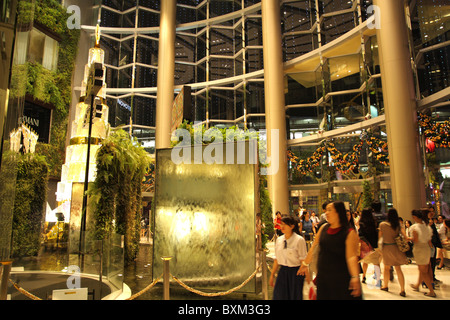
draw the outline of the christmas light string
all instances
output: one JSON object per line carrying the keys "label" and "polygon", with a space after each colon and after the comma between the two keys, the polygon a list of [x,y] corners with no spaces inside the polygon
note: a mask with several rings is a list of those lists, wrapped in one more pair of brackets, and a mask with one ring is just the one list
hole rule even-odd
{"label": "christmas light string", "polygon": [[[350,152],[344,153],[338,150],[333,142],[329,140],[323,141],[315,151],[312,156],[306,159],[300,159],[289,149],[287,153],[288,159],[291,163],[294,170],[304,175],[312,172],[319,167],[326,151],[328,151],[332,160],[331,166],[335,167],[339,171],[343,173],[348,173],[358,167],[359,163],[359,159],[363,145],[366,143],[370,150],[375,160],[382,165],[389,166],[389,156],[387,143],[369,131],[364,131],[361,136],[359,143],[355,144]],[[418,121],[420,132],[426,138],[435,143],[437,148],[441,147],[448,148],[450,145],[450,120],[439,122],[435,121],[429,116],[423,113],[418,113]]]}

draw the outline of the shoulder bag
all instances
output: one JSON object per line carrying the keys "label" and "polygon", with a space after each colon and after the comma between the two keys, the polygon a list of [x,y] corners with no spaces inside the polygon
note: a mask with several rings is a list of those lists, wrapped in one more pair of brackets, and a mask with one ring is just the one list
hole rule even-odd
{"label": "shoulder bag", "polygon": [[398,247],[401,252],[407,252],[410,248],[408,243],[401,233],[400,232],[396,238],[395,236],[395,240]]}

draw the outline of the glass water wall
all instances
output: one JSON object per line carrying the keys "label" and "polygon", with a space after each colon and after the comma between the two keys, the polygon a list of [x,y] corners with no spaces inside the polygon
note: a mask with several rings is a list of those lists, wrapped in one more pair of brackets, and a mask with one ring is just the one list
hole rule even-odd
{"label": "glass water wall", "polygon": [[[259,196],[258,188],[259,184],[257,169],[256,144],[237,143],[202,145],[156,150],[157,169],[156,174],[155,196],[156,202],[154,220],[155,230],[154,234],[153,275],[155,279],[163,273],[163,257],[170,257],[170,273],[191,287],[217,291],[225,291],[240,285],[252,275],[257,266],[256,256],[255,219]],[[254,278],[239,291],[256,293],[256,278]],[[211,163],[206,159],[207,154],[217,157],[218,161]],[[183,161],[174,160],[180,157],[184,157]],[[229,150],[233,150],[230,157]]]}

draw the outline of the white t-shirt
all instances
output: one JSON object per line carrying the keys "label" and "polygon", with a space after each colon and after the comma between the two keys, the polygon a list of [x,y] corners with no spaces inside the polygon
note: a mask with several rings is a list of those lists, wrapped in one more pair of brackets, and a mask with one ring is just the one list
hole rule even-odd
{"label": "white t-shirt", "polygon": [[[301,265],[301,261],[305,259],[307,255],[306,243],[303,237],[294,232],[289,239],[286,240],[285,235],[277,238],[275,246],[275,254],[278,264],[289,267],[295,267]],[[285,246],[285,240],[286,242],[286,249]]]}
{"label": "white t-shirt", "polygon": [[418,242],[424,244],[426,244],[431,240],[432,236],[432,228],[424,223],[414,223],[410,228],[410,232],[411,236],[413,236],[413,232],[417,232],[418,236]]}

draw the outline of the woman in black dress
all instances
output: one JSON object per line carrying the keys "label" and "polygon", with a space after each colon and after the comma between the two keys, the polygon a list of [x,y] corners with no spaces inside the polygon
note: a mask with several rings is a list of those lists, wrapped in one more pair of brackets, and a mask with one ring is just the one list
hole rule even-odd
{"label": "woman in black dress", "polygon": [[326,210],[326,215],[328,223],[324,224],[319,231],[315,241],[301,267],[298,272],[310,280],[308,266],[312,262],[314,251],[318,249],[317,272],[316,282],[317,288],[317,300],[337,300],[358,299],[362,299],[362,293],[359,272],[358,258],[359,238],[355,230],[349,226],[344,203],[339,201],[335,201],[327,205]]}

